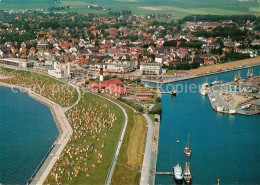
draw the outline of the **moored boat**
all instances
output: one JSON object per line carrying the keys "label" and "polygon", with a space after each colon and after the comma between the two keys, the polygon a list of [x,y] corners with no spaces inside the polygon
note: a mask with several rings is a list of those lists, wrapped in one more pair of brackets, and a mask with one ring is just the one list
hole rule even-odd
{"label": "moored boat", "polygon": [[191,157],[191,151],[189,147],[190,141],[190,135],[188,135],[188,145],[189,146],[185,147],[184,152],[187,157]]}
{"label": "moored boat", "polygon": [[190,167],[190,163],[188,162],[186,162],[185,168],[183,172],[184,181],[188,184],[192,183],[191,182],[192,176],[191,177]]}
{"label": "moored boat", "polygon": [[207,81],[207,77],[205,83],[202,84],[200,91],[201,94],[205,96],[206,95],[209,93],[209,86],[210,86],[208,82]]}
{"label": "moored boat", "polygon": [[182,169],[180,164],[178,163],[174,168],[174,178],[176,181],[177,182],[182,182],[183,178],[183,174]]}

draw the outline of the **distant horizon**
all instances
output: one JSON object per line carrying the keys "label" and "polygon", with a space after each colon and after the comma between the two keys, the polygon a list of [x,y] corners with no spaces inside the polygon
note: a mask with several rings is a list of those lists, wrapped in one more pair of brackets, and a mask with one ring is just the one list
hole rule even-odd
{"label": "distant horizon", "polygon": [[[196,14],[209,15],[207,14],[216,15],[253,15],[260,16],[260,7],[259,0],[220,0],[216,1],[210,0],[169,0],[171,1],[163,0],[158,1],[152,0],[108,0],[110,1],[104,0],[95,1],[91,0],[72,0],[74,1],[66,0],[5,0],[0,0],[1,5],[0,10],[11,10],[28,9],[49,8],[54,7],[58,8],[63,7],[70,7],[63,11],[70,12],[76,12],[82,14],[87,13],[106,14],[111,11],[115,11],[130,10],[135,14],[139,15],[154,14],[172,14],[175,19],[179,19],[185,16],[190,15]],[[90,7],[90,5],[98,5],[98,7]]]}

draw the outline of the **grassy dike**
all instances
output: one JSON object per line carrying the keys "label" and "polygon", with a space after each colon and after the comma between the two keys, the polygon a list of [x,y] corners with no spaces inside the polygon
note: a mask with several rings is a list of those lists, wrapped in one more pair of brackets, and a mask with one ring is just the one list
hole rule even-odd
{"label": "grassy dike", "polygon": [[[116,147],[122,128],[124,120],[123,111],[122,113],[121,109],[111,102],[107,100],[90,93],[84,93],[81,100],[78,105],[71,109],[73,110],[82,110],[83,106],[86,111],[89,107],[99,115],[108,111],[116,115],[117,119],[113,126],[111,132],[107,127],[98,135],[99,139],[88,136],[86,137],[82,137],[73,141],[69,141],[66,147],[74,147],[75,148],[81,146],[93,145],[98,148],[97,152],[88,152],[88,156],[85,161],[85,159],[81,159],[77,160],[78,156],[72,154],[72,158],[68,157],[65,150],[62,152],[61,156],[63,155],[68,158],[70,162],[74,161],[74,165],[63,165],[63,161],[57,162],[54,168],[64,168],[66,172],[70,171],[71,173],[75,167],[79,165],[82,169],[86,167],[89,171],[84,171],[79,170],[79,173],[77,177],[72,179],[73,180],[68,180],[68,176],[65,172],[62,176],[62,184],[104,184],[115,152]],[[74,125],[75,121],[71,120],[72,117],[68,113],[66,114],[74,131],[72,138],[74,138],[78,133],[75,132],[76,125]],[[55,177],[50,174],[45,182],[47,184],[56,184]],[[103,155],[101,164],[97,162],[97,155],[100,151]],[[97,104],[101,105],[107,105],[107,109],[103,111],[100,108]],[[84,125],[88,125],[90,123],[84,123]],[[83,115],[82,120],[83,121],[85,117]],[[101,147],[104,142],[104,148]],[[85,167],[83,163],[87,163]],[[94,163],[95,167],[91,167]],[[108,133],[105,135],[104,133]],[[53,168],[51,172],[53,172]]]}
{"label": "grassy dike", "polygon": [[132,184],[139,184],[141,175],[141,169],[143,161],[143,155],[145,147],[145,143],[147,132],[146,121],[142,114],[137,112],[127,105],[121,102],[116,100],[116,102],[122,106],[126,111],[128,115],[128,123],[127,128],[122,145],[120,151],[113,175],[111,185]]}
{"label": "grassy dike", "polygon": [[[72,155],[72,158],[69,158],[70,162],[74,162],[74,166],[62,164],[63,160],[56,162],[56,169],[63,168],[66,172],[68,171],[72,172],[77,165],[87,162],[87,171],[80,171],[77,177],[69,181],[66,173],[62,173],[62,184],[104,184],[111,164],[122,128],[124,120],[123,113],[119,107],[107,100],[93,94],[88,93],[84,93],[79,103],[71,109],[71,111],[75,110],[88,111],[87,109],[91,107],[94,112],[102,114],[108,111],[114,114],[117,118],[116,122],[113,125],[111,133],[107,128],[102,132],[98,139],[91,137],[81,138],[68,142],[67,147],[93,145],[98,148],[97,152],[89,153],[86,161],[76,160],[77,156]],[[143,116],[131,107],[117,100],[113,100],[122,106],[126,110],[128,117],[128,123],[127,128],[119,154],[117,162],[112,179],[112,184],[139,184],[141,175],[141,170],[143,159],[143,154],[145,146],[146,133],[147,131],[146,122]],[[26,86],[34,84],[47,85],[45,84],[62,86],[67,84],[60,81],[41,74],[27,71],[14,71],[13,69],[1,68],[2,72],[1,75],[10,77],[6,80],[0,80],[4,82],[17,85],[24,85]],[[61,105],[66,106],[65,101],[60,101],[61,98],[66,98],[58,90],[53,97],[49,95],[49,88],[45,88],[43,92],[39,93],[40,91],[34,88],[34,91],[52,100]],[[75,123],[80,120],[74,121],[70,111],[65,113],[74,131],[76,127]],[[55,177],[50,172],[44,184],[57,184]],[[79,94],[72,94],[74,95],[69,97],[71,103],[75,102]],[[97,155],[100,151],[103,155],[101,164],[97,162]],[[107,110],[103,111],[95,104],[102,105],[107,105]],[[86,119],[86,115],[79,118],[83,121]],[[74,132],[71,138],[75,138],[76,133]],[[100,146],[104,143],[105,144],[103,148]],[[64,149],[61,155],[65,153]],[[95,167],[91,167],[94,163]],[[105,131],[107,134],[103,135]],[[76,163],[79,161],[83,163]]]}
{"label": "grassy dike", "polygon": [[28,71],[9,69],[11,68],[0,67],[1,75],[9,77],[8,79],[2,80],[0,81],[2,82],[29,88],[33,91],[57,103],[61,106],[64,107],[71,106],[78,98],[78,94],[76,90],[71,86],[59,80],[57,80],[48,76],[34,72]]}

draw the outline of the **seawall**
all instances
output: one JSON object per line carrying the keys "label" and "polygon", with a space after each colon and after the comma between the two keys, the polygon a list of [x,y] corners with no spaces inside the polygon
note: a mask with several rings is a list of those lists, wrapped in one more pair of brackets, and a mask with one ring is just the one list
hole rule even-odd
{"label": "seawall", "polygon": [[68,142],[73,132],[73,131],[67,119],[61,106],[54,102],[30,90],[30,89],[14,85],[4,83],[0,82],[0,86],[3,87],[13,89],[16,91],[18,90],[21,92],[25,93],[32,98],[44,104],[50,108],[60,132],[59,136],[53,145],[48,153],[48,154],[42,161],[29,181],[28,184],[43,184],[55,163]]}

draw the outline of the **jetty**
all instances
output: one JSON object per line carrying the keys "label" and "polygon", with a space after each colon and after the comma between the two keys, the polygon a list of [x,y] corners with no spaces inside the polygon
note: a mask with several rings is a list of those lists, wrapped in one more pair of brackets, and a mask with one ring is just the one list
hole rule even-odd
{"label": "jetty", "polygon": [[165,176],[174,176],[174,173],[172,172],[157,172],[154,174],[158,175]]}

